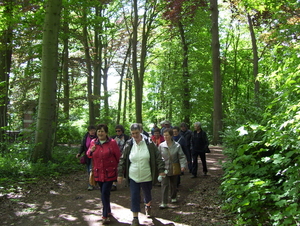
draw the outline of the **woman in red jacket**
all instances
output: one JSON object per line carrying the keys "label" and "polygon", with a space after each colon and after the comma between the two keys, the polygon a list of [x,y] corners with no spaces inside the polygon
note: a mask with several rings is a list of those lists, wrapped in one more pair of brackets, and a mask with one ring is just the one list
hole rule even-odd
{"label": "woman in red jacket", "polygon": [[112,187],[113,181],[117,180],[117,169],[121,153],[116,141],[108,137],[108,129],[107,125],[103,124],[99,124],[96,129],[97,138],[93,139],[87,152],[87,156],[93,160],[93,169],[94,177],[95,181],[99,184],[101,194],[101,198],[103,206],[103,224],[109,223],[109,218],[107,218],[111,215],[110,198],[110,192]]}

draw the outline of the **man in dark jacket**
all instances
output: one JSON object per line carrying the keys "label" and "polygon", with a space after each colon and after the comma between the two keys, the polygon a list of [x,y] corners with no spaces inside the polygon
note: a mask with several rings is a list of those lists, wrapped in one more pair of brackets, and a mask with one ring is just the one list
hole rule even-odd
{"label": "man in dark jacket", "polygon": [[192,172],[193,176],[190,178],[195,178],[197,177],[198,165],[198,156],[199,154],[203,167],[203,172],[205,176],[207,173],[206,154],[206,150],[209,144],[206,132],[202,130],[200,122],[195,122],[194,125],[195,130],[192,135],[191,141],[192,151]]}

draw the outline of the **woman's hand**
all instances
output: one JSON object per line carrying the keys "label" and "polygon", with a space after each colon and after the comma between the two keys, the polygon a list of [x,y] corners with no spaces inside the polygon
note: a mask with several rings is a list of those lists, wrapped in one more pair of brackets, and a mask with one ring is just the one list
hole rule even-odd
{"label": "woman's hand", "polygon": [[95,145],[91,147],[90,151],[93,152],[94,152],[96,148],[96,144],[93,144]]}

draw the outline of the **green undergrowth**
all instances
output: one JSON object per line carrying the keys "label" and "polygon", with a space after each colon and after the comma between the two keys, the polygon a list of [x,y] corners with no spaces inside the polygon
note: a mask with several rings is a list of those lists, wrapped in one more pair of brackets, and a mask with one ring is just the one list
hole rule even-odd
{"label": "green undergrowth", "polygon": [[43,163],[40,161],[36,163],[29,162],[31,153],[33,147],[27,144],[21,143],[17,144],[9,145],[9,147],[5,153],[1,153],[0,158],[0,186],[3,188],[9,187],[14,184],[25,184],[36,183],[40,179],[54,178],[58,176],[75,172],[82,170],[82,165],[79,164],[79,160],[75,156],[78,148],[67,147],[63,146],[58,146],[53,149],[52,155],[53,159],[47,163]]}
{"label": "green undergrowth", "polygon": [[249,125],[245,125],[234,131],[231,131],[226,134],[226,148],[223,153],[229,157],[229,161],[223,165],[225,172],[223,179],[222,187],[225,197],[225,201],[223,208],[232,213],[236,216],[236,225],[300,225],[300,169],[299,140],[299,124],[291,124],[281,127],[273,128],[269,126]]}

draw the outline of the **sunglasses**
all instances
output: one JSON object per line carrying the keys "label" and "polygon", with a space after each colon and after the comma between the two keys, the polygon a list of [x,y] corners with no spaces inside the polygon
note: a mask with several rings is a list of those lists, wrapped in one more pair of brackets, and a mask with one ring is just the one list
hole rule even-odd
{"label": "sunglasses", "polygon": [[121,130],[116,130],[116,132],[121,132]]}

